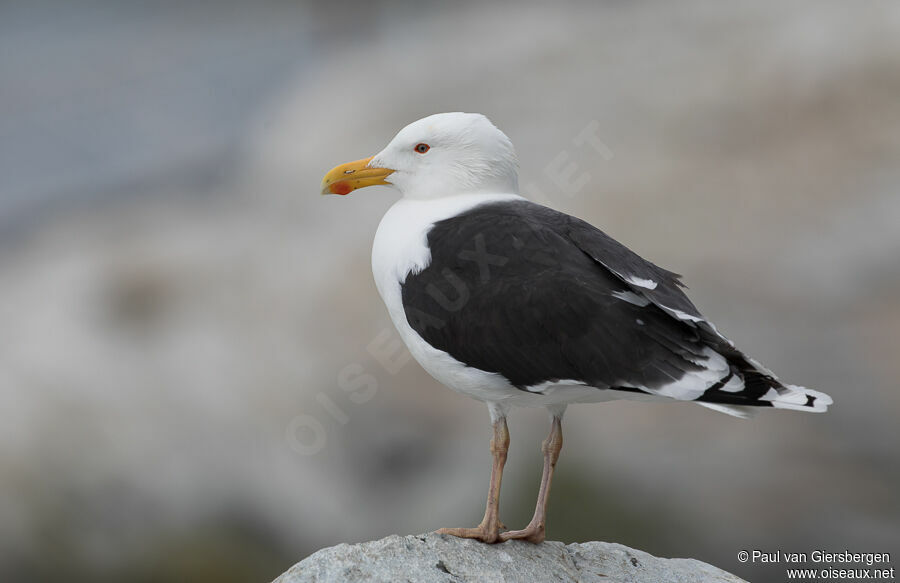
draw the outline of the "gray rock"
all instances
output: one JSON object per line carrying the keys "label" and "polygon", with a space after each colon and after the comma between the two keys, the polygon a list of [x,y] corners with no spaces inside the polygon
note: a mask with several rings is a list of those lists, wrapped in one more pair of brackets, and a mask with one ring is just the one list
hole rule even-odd
{"label": "gray rock", "polygon": [[712,582],[740,583],[745,580],[695,559],[664,559],[616,543],[594,542],[566,544],[559,542],[546,542],[539,545],[518,541],[493,545],[431,533],[417,536],[390,536],[380,540],[353,545],[342,544],[320,550],[295,565],[273,583],[342,582],[511,582],[532,583],[546,581],[624,583],[689,583]]}

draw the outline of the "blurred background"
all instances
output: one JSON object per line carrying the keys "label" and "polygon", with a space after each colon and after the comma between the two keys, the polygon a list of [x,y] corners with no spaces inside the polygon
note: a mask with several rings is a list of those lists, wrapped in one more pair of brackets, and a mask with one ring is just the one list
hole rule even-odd
{"label": "blurred background", "polygon": [[[829,392],[836,403],[826,416],[770,411],[746,422],[688,404],[615,403],[572,407],[566,418],[566,444],[551,497],[548,539],[618,541],[658,555],[699,558],[754,581],[784,578],[784,568],[738,563],[738,550],[900,552],[900,390],[900,3],[765,0],[749,3],[643,1],[571,4],[477,3],[441,8],[417,2],[41,2],[0,2],[0,579],[7,581],[268,581],[320,547],[479,522],[489,473],[489,421],[485,407],[439,386],[400,350],[370,274],[369,253],[377,221],[397,196],[389,189],[367,189],[346,198],[318,196],[320,178],[332,165],[374,154],[405,124],[434,112],[463,110],[486,113],[517,144],[524,193],[591,222],[657,263],[684,275],[694,301],[729,337],[788,381]],[[534,506],[547,423],[544,411],[517,411],[511,418],[512,446],[502,497],[502,519],[513,528],[525,525]],[[578,189],[565,188],[555,175],[570,163]],[[602,147],[576,139],[587,128]]]}

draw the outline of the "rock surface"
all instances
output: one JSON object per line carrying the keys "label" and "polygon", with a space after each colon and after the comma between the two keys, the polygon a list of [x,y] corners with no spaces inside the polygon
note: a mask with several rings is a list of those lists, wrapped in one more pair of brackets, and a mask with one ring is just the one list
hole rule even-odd
{"label": "rock surface", "polygon": [[656,583],[689,583],[712,582],[739,583],[745,580],[695,559],[663,559],[616,543],[596,542],[566,544],[550,541],[539,545],[516,541],[493,545],[431,533],[417,536],[390,536],[380,540],[352,545],[342,544],[320,550],[295,565],[273,583],[344,582],[516,582],[529,583],[546,581]]}

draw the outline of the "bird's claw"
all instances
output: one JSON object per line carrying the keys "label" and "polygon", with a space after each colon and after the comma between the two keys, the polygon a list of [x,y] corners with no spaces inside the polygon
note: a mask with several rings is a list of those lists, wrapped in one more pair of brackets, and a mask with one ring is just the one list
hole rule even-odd
{"label": "bird's claw", "polygon": [[532,543],[539,544],[545,540],[545,529],[543,524],[531,523],[523,529],[519,530],[504,532],[499,535],[500,542],[505,542],[509,540],[525,540]]}
{"label": "bird's claw", "polygon": [[476,539],[488,544],[500,542],[500,538],[499,525],[492,528],[480,524],[478,527],[470,528],[442,528],[435,531],[438,534],[455,536],[455,537]]}

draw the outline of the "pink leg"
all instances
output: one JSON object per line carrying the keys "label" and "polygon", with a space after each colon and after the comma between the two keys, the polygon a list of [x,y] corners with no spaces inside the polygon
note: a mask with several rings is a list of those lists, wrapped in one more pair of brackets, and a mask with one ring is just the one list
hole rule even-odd
{"label": "pink leg", "polygon": [[545,538],[545,523],[548,498],[554,470],[559,457],[563,442],[560,416],[553,416],[551,430],[549,435],[542,445],[542,451],[544,455],[544,463],[542,477],[534,515],[529,524],[523,530],[511,531],[500,534],[500,540],[522,539],[535,543],[543,542]]}
{"label": "pink leg", "polygon": [[439,534],[446,534],[459,537],[477,539],[487,543],[499,542],[499,532],[501,525],[499,518],[499,499],[503,469],[506,462],[510,439],[505,417],[500,417],[493,423],[493,436],[491,442],[491,449],[493,460],[489,489],[485,513],[482,522],[475,528],[442,528],[435,532]]}

